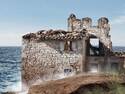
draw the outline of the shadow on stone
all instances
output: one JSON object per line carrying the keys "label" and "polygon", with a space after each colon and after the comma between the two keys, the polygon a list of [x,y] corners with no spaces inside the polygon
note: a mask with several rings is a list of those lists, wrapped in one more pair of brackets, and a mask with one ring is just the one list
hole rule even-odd
{"label": "shadow on stone", "polygon": [[110,89],[106,83],[102,83],[104,84],[92,84],[84,85],[80,86],[77,90],[69,94],[107,94],[110,90]]}

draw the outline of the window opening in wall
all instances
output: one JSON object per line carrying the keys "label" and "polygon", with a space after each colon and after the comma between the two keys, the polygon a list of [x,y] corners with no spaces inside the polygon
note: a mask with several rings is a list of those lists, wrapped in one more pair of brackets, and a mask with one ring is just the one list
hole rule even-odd
{"label": "window opening in wall", "polygon": [[64,50],[67,51],[72,51],[72,41],[66,41],[64,45]]}
{"label": "window opening in wall", "polygon": [[98,64],[97,64],[93,63],[95,64],[90,64],[89,71],[92,73],[97,73],[98,71]]}
{"label": "window opening in wall", "polygon": [[118,70],[119,64],[117,63],[113,63],[112,62],[111,67],[112,72],[118,72]]}
{"label": "window opening in wall", "polygon": [[90,46],[89,44],[90,48],[90,52],[89,50],[91,56],[98,56],[99,54],[99,39],[92,39],[91,37],[90,42]]}
{"label": "window opening in wall", "polygon": [[64,50],[67,51],[68,49],[68,41],[66,41],[64,45]]}
{"label": "window opening in wall", "polygon": [[64,51],[64,44],[65,43],[61,42],[60,41],[59,48],[61,52]]}
{"label": "window opening in wall", "polygon": [[70,51],[74,50],[72,48],[72,41],[69,41],[69,45]]}
{"label": "window opening in wall", "polygon": [[90,44],[95,47],[99,47],[99,39],[91,38],[90,40]]}

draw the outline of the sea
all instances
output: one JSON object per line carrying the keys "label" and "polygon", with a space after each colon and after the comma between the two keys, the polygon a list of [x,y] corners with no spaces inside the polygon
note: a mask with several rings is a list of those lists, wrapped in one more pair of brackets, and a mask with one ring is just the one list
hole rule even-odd
{"label": "sea", "polygon": [[[21,47],[0,47],[0,92],[15,91],[20,91],[21,89]],[[114,49],[112,50],[117,51],[125,51],[125,47],[116,46],[112,48]]]}
{"label": "sea", "polygon": [[21,47],[0,47],[0,93],[1,94],[1,92],[14,91],[16,92],[21,90]]}

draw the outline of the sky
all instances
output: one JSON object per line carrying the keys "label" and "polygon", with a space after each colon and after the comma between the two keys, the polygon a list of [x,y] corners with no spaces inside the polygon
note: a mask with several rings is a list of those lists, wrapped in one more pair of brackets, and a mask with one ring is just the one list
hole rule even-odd
{"label": "sky", "polygon": [[93,19],[93,25],[97,25],[97,20],[101,17],[106,17],[110,20],[111,29],[110,33],[112,38],[113,46],[125,46],[125,0],[0,0],[0,46],[21,46],[22,44],[22,35],[26,34],[30,32],[36,32],[43,29],[47,30],[50,29],[63,29],[67,30],[67,19],[70,14],[73,13],[79,18],[90,17]]}

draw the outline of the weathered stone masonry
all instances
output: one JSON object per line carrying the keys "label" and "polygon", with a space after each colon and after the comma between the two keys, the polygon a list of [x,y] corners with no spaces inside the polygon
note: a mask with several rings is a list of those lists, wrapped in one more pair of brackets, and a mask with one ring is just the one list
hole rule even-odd
{"label": "weathered stone masonry", "polygon": [[[103,17],[98,20],[98,25],[93,27],[91,18],[85,17],[87,18],[77,19],[76,16],[72,13],[68,19],[68,31],[60,30],[43,30],[39,31],[36,33],[30,33],[23,36],[22,63],[22,72],[23,80],[25,80],[28,84],[32,84],[36,82],[38,80],[44,81],[49,80],[60,79],[68,76],[75,75],[79,73],[96,72],[112,72],[110,71],[115,70],[119,71],[123,69],[124,65],[124,54],[121,55],[121,54],[116,57],[116,55],[112,50],[112,44],[109,33],[110,29],[109,22],[107,18]],[[95,47],[90,43],[91,39],[98,39],[99,45],[98,47]]]}
{"label": "weathered stone masonry", "polygon": [[[66,76],[75,74],[81,72],[82,56],[83,44],[83,40],[81,39],[76,40],[75,38],[72,38],[72,51],[67,49],[66,51],[65,49],[65,45],[66,41],[64,40],[71,40],[70,37],[65,39],[47,40],[36,40],[32,39],[30,40],[24,39],[23,42],[23,54],[22,56],[24,64],[23,62],[23,64],[24,78],[29,81],[30,80],[39,79],[39,78],[43,80],[57,79],[62,78]],[[60,32],[61,31],[57,31],[55,32]],[[48,32],[50,32],[49,30]],[[54,32],[56,31],[52,31]],[[26,37],[25,35],[24,37]],[[78,38],[77,36],[76,38]]]}

